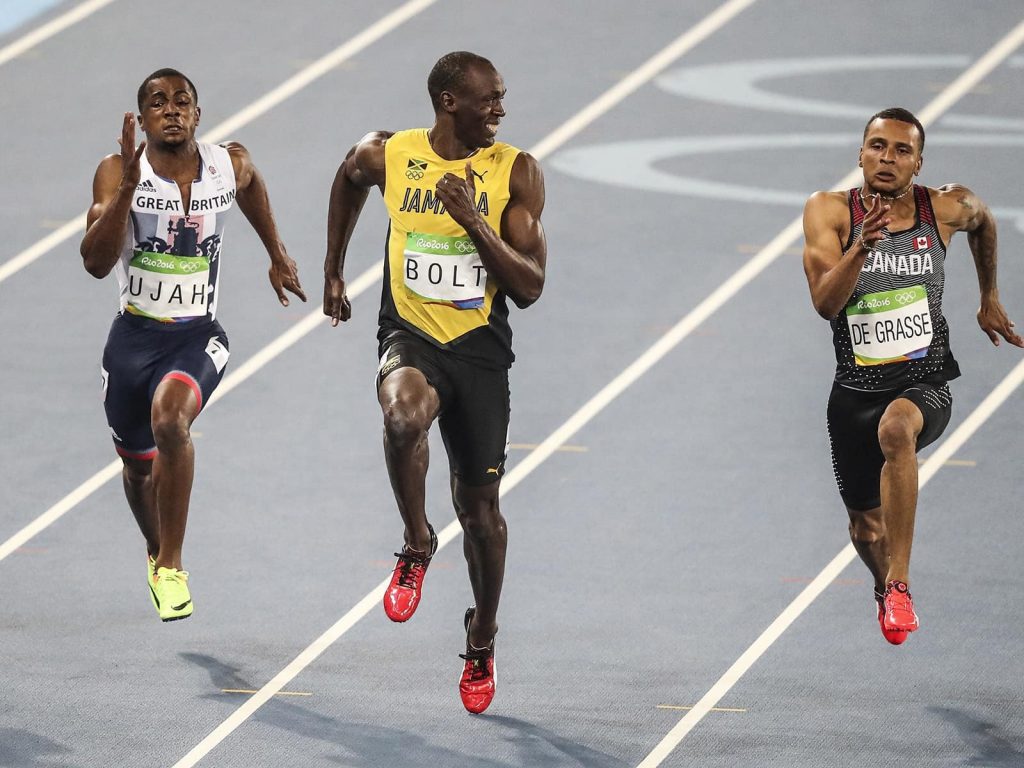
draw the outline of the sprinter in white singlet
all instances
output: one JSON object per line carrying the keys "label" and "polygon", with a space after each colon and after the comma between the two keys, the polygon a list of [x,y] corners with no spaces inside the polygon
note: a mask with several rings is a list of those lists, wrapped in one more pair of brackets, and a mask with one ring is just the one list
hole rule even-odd
{"label": "sprinter in white singlet", "polygon": [[113,271],[119,284],[120,304],[103,353],[102,380],[105,408],[115,447],[122,460],[126,498],[147,543],[147,573],[151,598],[163,622],[187,618],[194,610],[181,555],[195,467],[189,428],[219,384],[229,357],[228,339],[216,318],[225,218],[236,201],[266,247],[270,260],[270,281],[282,305],[289,305],[285,289],[306,300],[293,263],[278,235],[264,182],[245,148],[233,141],[220,146],[195,141],[200,115],[196,87],[186,76],[173,69],[160,69],[145,79],[138,90],[138,122],[147,139],[135,147],[135,117],[129,112],[124,115],[119,153],[104,158],[96,171],[86,233],[80,248],[86,271],[100,279]]}

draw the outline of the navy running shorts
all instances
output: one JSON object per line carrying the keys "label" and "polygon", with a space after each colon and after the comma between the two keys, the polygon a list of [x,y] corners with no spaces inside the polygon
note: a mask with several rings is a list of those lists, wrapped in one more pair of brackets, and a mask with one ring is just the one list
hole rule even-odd
{"label": "navy running shorts", "polygon": [[162,323],[126,313],[117,316],[112,324],[103,354],[101,371],[104,407],[116,450],[124,458],[151,459],[157,454],[151,421],[152,400],[158,385],[166,378],[176,378],[192,388],[202,410],[221,380],[229,355],[228,339],[218,321],[203,319],[180,323]]}

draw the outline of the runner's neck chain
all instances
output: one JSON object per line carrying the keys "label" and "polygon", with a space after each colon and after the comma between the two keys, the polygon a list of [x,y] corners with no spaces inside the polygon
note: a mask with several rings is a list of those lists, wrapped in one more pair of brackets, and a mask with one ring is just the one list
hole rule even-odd
{"label": "runner's neck chain", "polygon": [[881,193],[865,194],[862,188],[862,197],[869,198],[873,197],[888,202],[894,202],[903,198],[910,192],[913,187],[912,181],[902,192],[896,195],[890,196],[882,195]]}

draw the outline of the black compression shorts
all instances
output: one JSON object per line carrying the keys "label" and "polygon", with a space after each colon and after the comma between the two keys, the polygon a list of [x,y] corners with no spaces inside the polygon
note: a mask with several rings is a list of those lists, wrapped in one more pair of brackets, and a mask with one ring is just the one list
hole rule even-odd
{"label": "black compression shorts", "polygon": [[180,324],[165,324],[125,313],[116,317],[111,327],[102,360],[102,380],[104,408],[117,452],[127,458],[152,459],[156,454],[151,417],[152,400],[157,387],[165,378],[176,378],[191,387],[202,410],[221,380],[229,355],[228,338],[218,322],[202,319]]}
{"label": "black compression shorts", "polygon": [[904,388],[874,392],[856,390],[834,383],[828,403],[827,423],[832,452],[833,468],[841,497],[848,508],[861,512],[880,507],[880,477],[884,459],[879,443],[878,428],[884,411],[895,399],[904,398],[914,403],[924,416],[924,425],[917,439],[917,450],[920,450],[940,437],[951,419],[952,399],[947,383],[938,382],[909,384]]}
{"label": "black compression shorts", "polygon": [[408,332],[395,331],[381,343],[381,356],[376,383],[378,391],[384,378],[399,368],[410,367],[418,369],[439,395],[440,403],[439,427],[449,460],[450,471],[463,483],[473,486],[487,485],[500,479],[505,470],[510,412],[510,400],[507,369],[495,369],[479,366],[444,351]]}

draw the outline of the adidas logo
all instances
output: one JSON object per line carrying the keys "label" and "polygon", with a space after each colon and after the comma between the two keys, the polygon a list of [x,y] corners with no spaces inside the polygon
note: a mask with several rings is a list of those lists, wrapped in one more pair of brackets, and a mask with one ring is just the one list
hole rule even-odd
{"label": "adidas logo", "polygon": [[156,191],[156,186],[148,179],[143,181],[137,185],[137,190]]}

